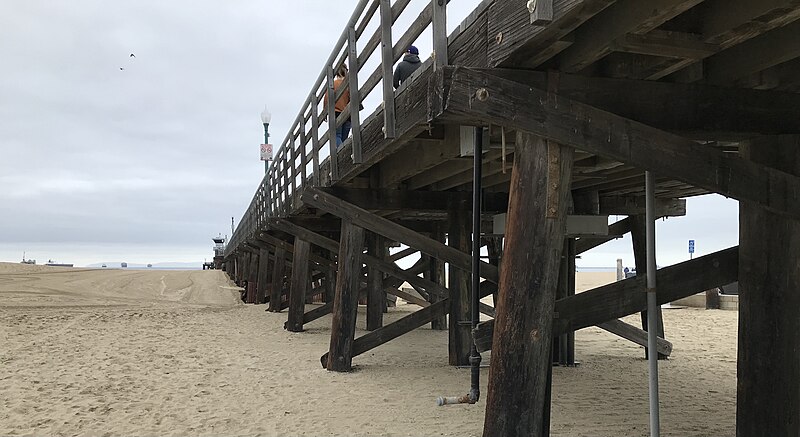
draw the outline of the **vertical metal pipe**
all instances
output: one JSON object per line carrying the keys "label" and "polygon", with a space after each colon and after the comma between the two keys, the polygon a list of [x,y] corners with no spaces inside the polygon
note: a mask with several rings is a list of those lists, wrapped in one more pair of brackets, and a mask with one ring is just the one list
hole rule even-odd
{"label": "vertical metal pipe", "polygon": [[[472,247],[471,309],[472,329],[476,328],[479,321],[480,277],[481,220],[482,163],[483,127],[475,127],[474,165],[473,174]],[[472,403],[477,402],[480,396],[480,366],[481,358],[473,341],[471,345],[470,357],[471,371],[471,386],[469,398]]]}
{"label": "vertical metal pipe", "polygon": [[647,270],[648,347],[649,381],[650,437],[658,437],[660,433],[659,404],[658,373],[657,335],[658,331],[657,325],[658,307],[656,291],[655,229],[655,178],[651,171],[646,171],[646,236]]}

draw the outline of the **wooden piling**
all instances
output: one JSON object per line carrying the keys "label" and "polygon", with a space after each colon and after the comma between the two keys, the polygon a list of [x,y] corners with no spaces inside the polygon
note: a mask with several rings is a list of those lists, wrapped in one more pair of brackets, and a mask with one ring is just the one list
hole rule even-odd
{"label": "wooden piling", "polygon": [[259,253],[259,259],[257,283],[256,304],[261,304],[266,303],[268,297],[266,292],[268,288],[268,283],[270,279],[269,260],[269,250],[265,248],[262,248]]}
{"label": "wooden piling", "polygon": [[[366,330],[372,331],[383,326],[383,315],[386,304],[386,295],[383,284],[383,273],[375,267],[368,268],[367,293]],[[368,254],[379,259],[386,259],[386,249],[385,238],[377,234],[371,233],[368,239]]]}
{"label": "wooden piling", "polygon": [[353,344],[355,337],[355,328],[359,287],[361,278],[361,256],[364,243],[364,229],[347,220],[342,220],[340,247],[336,289],[334,301],[330,348],[326,368],[331,371],[347,372],[351,370],[353,351]]}
{"label": "wooden piling", "polygon": [[270,302],[268,311],[273,312],[280,312],[282,307],[281,302],[281,298],[283,287],[283,281],[285,269],[286,255],[286,250],[282,247],[276,247],[275,258],[273,268],[271,291]]}
{"label": "wooden piling", "polygon": [[287,330],[291,332],[303,332],[303,319],[305,308],[306,293],[310,279],[309,274],[309,265],[310,243],[295,237],[294,246],[292,272],[290,287],[288,319]]}
{"label": "wooden piling", "polygon": [[[469,358],[472,339],[471,333],[470,294],[470,273],[451,264],[449,264],[449,292],[450,308],[448,321],[449,325],[449,365],[464,366],[469,365]],[[449,229],[448,240],[450,246],[466,254],[470,254],[471,240],[471,220],[469,211],[462,208],[456,208],[448,212]]]}
{"label": "wooden piling", "polygon": [[[631,216],[632,220],[631,225],[631,235],[637,276],[646,277],[647,269],[646,234],[646,219],[644,215]],[[657,322],[658,329],[657,336],[665,339],[664,332],[663,315],[660,307],[658,307]],[[647,311],[641,311],[641,319],[642,329],[647,332],[647,319],[648,321]],[[658,354],[658,360],[668,359],[668,355]],[[647,358],[649,351],[645,347],[645,358]]]}
{"label": "wooden piling", "polygon": [[[800,221],[773,213],[751,201],[741,201],[739,226],[740,256],[737,391],[737,436],[800,436],[800,346],[800,319],[797,312],[800,307],[800,271],[797,251],[800,246]],[[764,164],[793,175],[800,176],[800,136],[759,139],[740,147],[740,153],[754,162]],[[784,199],[789,203],[797,199]]]}
{"label": "wooden piling", "polygon": [[500,289],[495,326],[483,436],[543,436],[546,422],[545,412],[548,402],[548,372],[550,371],[554,308],[560,258],[563,246],[566,207],[570,186],[573,152],[571,148],[550,144],[541,138],[518,132],[512,174],[508,218],[506,224],[506,243],[499,285]]}

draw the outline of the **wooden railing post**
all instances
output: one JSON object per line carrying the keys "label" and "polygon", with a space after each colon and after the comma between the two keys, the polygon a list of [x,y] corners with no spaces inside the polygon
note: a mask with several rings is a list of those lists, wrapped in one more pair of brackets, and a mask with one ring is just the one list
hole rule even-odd
{"label": "wooden railing post", "polygon": [[381,36],[381,51],[383,86],[384,128],[384,138],[396,138],[395,112],[395,107],[393,83],[393,72],[392,31],[392,25],[393,21],[392,17],[391,0],[380,0]]}
{"label": "wooden railing post", "polygon": [[446,20],[447,0],[432,0],[433,43],[434,55],[434,71],[442,67],[448,65],[448,56]]}
{"label": "wooden railing post", "polygon": [[361,146],[360,117],[359,113],[361,104],[358,82],[358,61],[356,41],[356,33],[354,27],[350,27],[348,31],[348,52],[349,72],[348,77],[350,93],[350,118],[352,129],[352,151],[353,163],[358,164],[363,162]]}
{"label": "wooden railing post", "polygon": [[319,167],[319,150],[320,146],[319,135],[319,127],[318,102],[316,90],[312,93],[311,112],[312,134],[312,161],[313,163],[312,186],[319,186],[320,182]]}
{"label": "wooden railing post", "polygon": [[[305,127],[304,116],[300,124],[300,154],[301,176],[301,187],[304,186],[307,180],[307,162],[308,164],[307,155],[307,147],[308,140],[306,131]],[[305,112],[303,109],[303,113]]]}
{"label": "wooden railing post", "polygon": [[339,179],[338,171],[337,154],[336,133],[337,126],[336,126],[335,103],[334,72],[333,65],[328,65],[327,82],[327,87],[328,103],[327,107],[328,117],[328,127],[330,158],[330,166],[331,176],[330,178],[331,182],[335,181]]}

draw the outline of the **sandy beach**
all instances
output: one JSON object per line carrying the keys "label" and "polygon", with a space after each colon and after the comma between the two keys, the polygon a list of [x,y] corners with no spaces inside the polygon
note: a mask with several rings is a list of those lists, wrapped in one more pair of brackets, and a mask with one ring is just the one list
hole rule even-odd
{"label": "sandy beach", "polygon": [[[328,372],[320,367],[319,358],[328,349],[330,324],[329,316],[308,324],[306,332],[294,334],[282,330],[287,315],[267,313],[264,306],[242,305],[234,286],[220,271],[90,270],[0,263],[0,435],[236,435],[481,436],[485,405],[435,407],[436,396],[465,394],[469,387],[469,370],[447,366],[447,332],[420,329],[354,359],[356,370],[348,375]],[[675,345],[671,359],[661,363],[662,434],[666,436],[734,436],[737,312],[686,308],[664,310],[666,336]],[[595,327],[576,333],[577,368],[554,368],[552,436],[648,436],[647,364],[641,348]],[[613,273],[578,273],[577,284],[581,290],[614,280]],[[391,308],[386,320],[393,321],[418,308],[410,304]],[[358,321],[359,335],[364,334],[363,310]],[[483,369],[482,378],[484,396],[489,370]],[[626,320],[638,323],[638,315]]]}

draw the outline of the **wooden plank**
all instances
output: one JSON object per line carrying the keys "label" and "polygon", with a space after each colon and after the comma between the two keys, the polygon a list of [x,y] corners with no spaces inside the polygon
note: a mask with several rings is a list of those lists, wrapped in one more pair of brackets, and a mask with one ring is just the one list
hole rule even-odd
{"label": "wooden plank", "polygon": [[[368,268],[367,306],[366,317],[366,330],[372,331],[383,326],[383,314],[386,298],[383,283],[383,273],[373,266]],[[385,258],[387,250],[386,245],[385,238],[375,234],[369,234],[368,238],[367,253],[374,258],[381,259]]]}
{"label": "wooden plank", "polygon": [[[428,267],[425,273],[425,278],[430,281],[444,287],[446,286],[445,263],[442,261],[432,257],[427,257],[427,261]],[[443,315],[442,317],[431,320],[431,330],[447,330],[447,318]],[[443,243],[447,240],[442,226],[439,226],[431,236],[435,240]],[[437,303],[442,298],[431,292],[429,299],[430,303]]]}
{"label": "wooden plank", "polygon": [[330,345],[327,363],[325,367],[330,371],[346,372],[351,370],[352,358],[354,356],[353,343],[355,336],[355,327],[357,311],[358,294],[361,276],[361,258],[364,241],[364,229],[359,227],[348,221],[342,220],[342,236],[339,257],[336,292],[334,302]]}
{"label": "wooden plank", "polygon": [[[553,335],[558,335],[564,332],[581,329],[646,310],[646,282],[644,276],[637,276],[600,287],[555,302],[555,311],[557,315],[554,321]],[[711,288],[729,284],[738,280],[738,246],[731,248],[658,270],[657,275],[659,305],[671,302]],[[473,332],[476,344],[481,352],[491,349],[494,320],[481,323]]]}
{"label": "wooden plank", "polygon": [[663,57],[694,59],[703,59],[714,54],[720,50],[719,45],[707,43],[699,35],[672,31],[653,30],[646,34],[627,34],[615,40],[610,49],[616,51]]}
{"label": "wooden plank", "polygon": [[383,91],[384,123],[384,134],[385,138],[396,138],[396,132],[394,92],[392,81],[389,79],[393,74],[392,68],[394,63],[392,51],[392,19],[391,0],[380,0],[381,60]]}
{"label": "wooden plank", "polygon": [[432,305],[427,301],[419,297],[396,288],[391,288],[387,287],[384,291],[390,294],[392,294],[405,300],[411,303],[415,304],[424,308]]}
{"label": "wooden plank", "polygon": [[[469,322],[471,321],[470,302],[470,270],[464,270],[450,263],[448,271],[449,299],[450,305],[448,316],[448,350],[449,364],[455,366],[468,366],[472,341]],[[448,212],[448,243],[450,247],[470,257],[471,239],[471,215],[468,209],[457,208]]]}
{"label": "wooden plank", "polygon": [[[647,331],[626,323],[620,320],[613,320],[598,324],[597,327],[635,343],[646,348],[648,344],[648,336]],[[672,351],[672,343],[659,336],[657,339],[657,351],[660,356],[668,357]]]}
{"label": "wooden plank", "polygon": [[489,6],[487,35],[491,40],[488,45],[488,66],[520,66],[535,67],[556,54],[547,50],[593,16],[612,4],[615,0],[553,0],[553,22],[546,26],[535,26],[530,24],[530,12],[522,2],[504,1],[495,1]]}
{"label": "wooden plank", "polygon": [[433,46],[434,70],[438,69],[444,66],[448,65],[448,51],[447,28],[447,2],[443,0],[430,0],[432,11],[432,26]]}
{"label": "wooden plank", "polygon": [[294,246],[292,273],[290,286],[289,309],[287,325],[287,330],[291,332],[302,332],[305,308],[306,293],[309,282],[309,265],[310,243],[301,239],[295,239]]}
{"label": "wooden plank", "polygon": [[312,134],[312,169],[313,173],[312,182],[313,186],[319,186],[320,182],[319,151],[321,147],[320,141],[319,130],[320,119],[318,113],[319,102],[315,92],[312,95],[311,112]]}
{"label": "wooden plank", "polygon": [[[800,216],[800,178],[726,154],[721,151],[563,97],[558,98],[558,103],[552,103],[544,91],[460,67],[453,67],[449,74],[445,70],[440,78],[450,77],[442,118],[469,125],[476,117],[486,122],[512,127],[519,130],[533,133],[555,141],[647,170],[657,171],[661,175],[739,200],[752,200],[775,212],[796,218]],[[475,91],[480,88],[485,90],[486,100],[474,99]],[[515,116],[509,117],[512,110]]]}
{"label": "wooden plank", "polygon": [[[362,354],[389,341],[407,333],[428,323],[435,318],[440,317],[446,314],[449,302],[444,300],[414,312],[409,315],[402,318],[395,322],[359,337],[353,343],[352,350],[352,357]],[[330,353],[326,353],[320,359],[322,366],[331,370],[329,367],[331,362]]]}
{"label": "wooden plank", "polygon": [[307,312],[303,315],[303,323],[306,324],[325,316],[331,313],[333,308],[333,303],[332,301],[311,310]]}
{"label": "wooden plank", "polygon": [[574,43],[557,57],[560,72],[577,72],[582,70],[598,60],[611,53],[614,41],[628,33],[644,33],[655,28],[674,17],[700,3],[703,0],[650,0],[646,7],[642,7],[640,0],[619,0],[576,30]]}
{"label": "wooden plank", "polygon": [[528,8],[530,13],[530,24],[538,26],[544,26],[548,25],[553,21],[554,15],[553,4],[554,0],[534,0],[533,2],[529,2]]}
{"label": "wooden plank", "polygon": [[800,20],[786,26],[776,29],[737,45],[709,58],[705,62],[705,80],[710,83],[717,84],[733,84],[735,80],[791,60],[800,57]]}
{"label": "wooden plank", "polygon": [[[647,254],[646,231],[647,222],[644,215],[627,217],[631,220],[631,234],[632,246],[635,262],[637,276],[647,277]],[[657,337],[665,338],[663,316],[660,306],[656,315],[657,333]],[[648,327],[648,311],[643,311],[640,313],[642,329],[647,331]],[[666,359],[668,356],[659,353],[658,359]],[[645,347],[645,358],[647,358],[649,351]]]}
{"label": "wooden plank", "polygon": [[333,66],[328,66],[327,77],[327,89],[328,103],[327,107],[328,127],[328,133],[329,157],[328,161],[330,169],[330,181],[335,181],[339,179],[337,153],[338,149],[336,143],[336,134],[337,122],[335,112],[335,103],[334,72]]}
{"label": "wooden plank", "polygon": [[[541,138],[518,132],[513,169],[502,273],[499,284],[499,299],[493,341],[491,371],[489,376],[484,435],[523,436],[540,436],[549,434],[544,429],[546,407],[549,403],[548,376],[552,363],[553,318],[560,259],[563,246],[566,211],[573,161],[573,148],[548,146],[548,142]],[[556,198],[548,208],[547,198]]]}
{"label": "wooden plank", "polygon": [[359,91],[358,70],[358,60],[355,29],[351,27],[348,31],[348,51],[349,69],[352,73],[347,74],[350,91],[350,118],[352,129],[352,155],[354,164],[358,164],[363,162],[362,153],[361,128],[360,116],[361,96]]}
{"label": "wooden plank", "polygon": [[268,311],[273,312],[281,312],[281,296],[283,289],[283,285],[285,266],[285,261],[287,254],[286,250],[282,247],[277,247],[275,251],[275,261],[273,266],[274,268],[272,276],[272,280],[270,301]]}
{"label": "wooden plank", "polygon": [[[558,95],[661,129],[703,139],[708,139],[726,135],[738,140],[758,134],[768,135],[786,133],[797,133],[800,128],[793,121],[800,118],[800,95],[795,93],[753,90],[698,84],[682,84],[639,80],[599,78],[565,74],[559,74]],[[500,69],[482,71],[543,90],[547,88],[546,73]]]}
{"label": "wooden plank", "polygon": [[576,253],[581,254],[605,243],[621,237],[630,232],[632,219],[629,217],[609,225],[608,236],[606,237],[592,238],[581,238],[576,241]]}
{"label": "wooden plank", "polygon": [[[800,422],[797,414],[800,409],[800,393],[797,382],[800,378],[800,318],[796,315],[800,304],[800,272],[796,247],[800,242],[800,222],[776,215],[751,202],[741,202],[740,207],[740,250],[739,267],[743,274],[739,279],[739,313],[737,382],[737,435],[800,435]],[[746,158],[800,176],[800,136],[754,140],[743,145],[742,152]]]}
{"label": "wooden plank", "polygon": [[[454,204],[471,207],[472,195],[468,192],[440,192],[416,190],[390,189],[365,189],[338,187],[331,187],[320,190],[364,209],[375,211],[380,210],[429,211],[447,211]],[[508,200],[508,195],[504,193],[485,193],[482,197],[483,211],[488,212],[500,212],[507,210]]]}
{"label": "wooden plank", "polygon": [[[313,188],[307,188],[301,196],[302,202],[347,220],[352,220],[355,224],[371,231],[408,245],[454,265],[466,271],[470,271],[470,257],[462,252],[426,237],[420,234],[337,198],[320,190]],[[496,267],[483,262],[480,267],[482,277],[496,283],[499,277],[499,273]]]}
{"label": "wooden plank", "polygon": [[259,254],[258,274],[257,283],[256,304],[262,304],[266,302],[268,297],[266,293],[268,286],[268,282],[271,282],[269,267],[269,258],[270,258],[268,249],[262,248]]}

